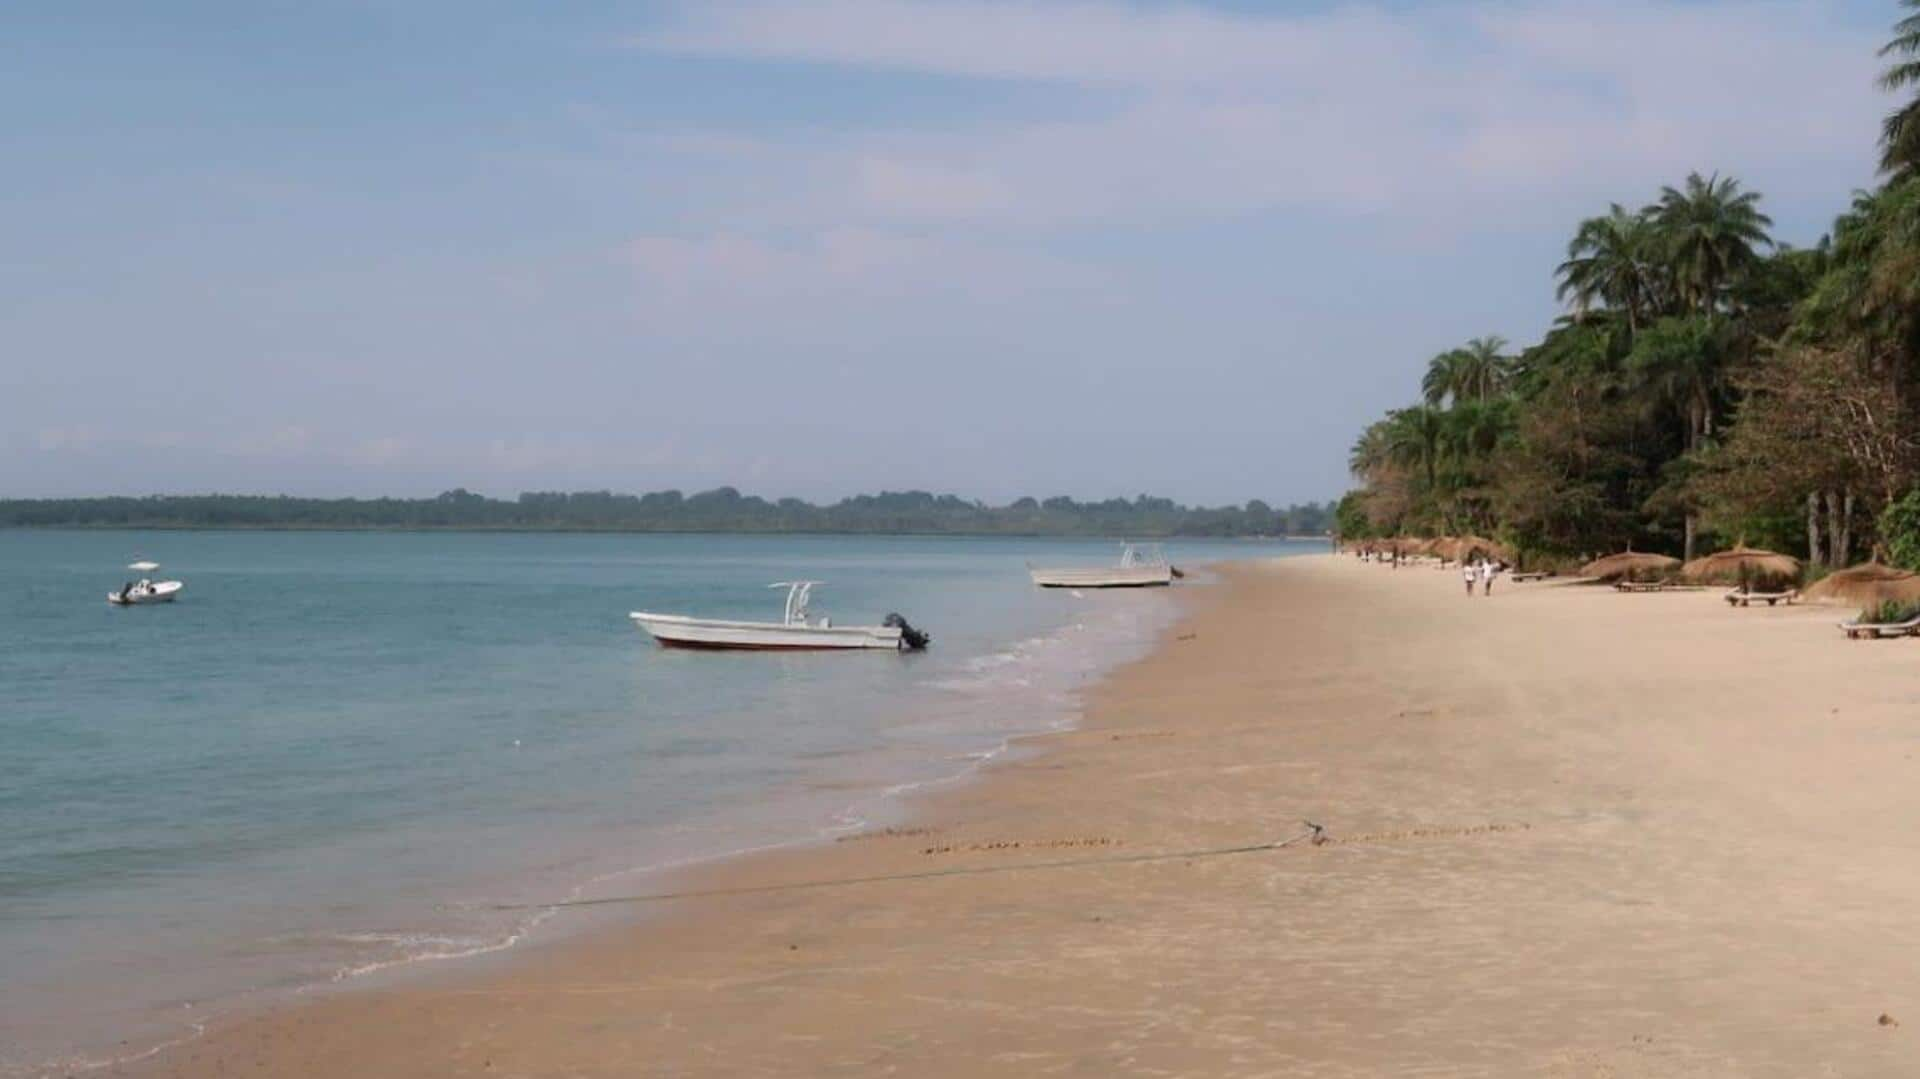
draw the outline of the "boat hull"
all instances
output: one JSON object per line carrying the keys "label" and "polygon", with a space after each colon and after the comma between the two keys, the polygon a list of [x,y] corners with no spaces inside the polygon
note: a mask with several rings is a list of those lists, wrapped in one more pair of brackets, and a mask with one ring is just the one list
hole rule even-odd
{"label": "boat hull", "polygon": [[122,606],[146,605],[172,602],[184,586],[182,582],[168,581],[154,584],[149,591],[128,593],[124,595],[118,591],[107,593],[107,599],[110,604]]}
{"label": "boat hull", "polygon": [[1173,579],[1171,566],[1166,565],[1129,567],[1033,569],[1029,573],[1034,584],[1044,588],[1073,588],[1077,589],[1158,587],[1171,585]]}
{"label": "boat hull", "polygon": [[902,650],[902,629],[895,626],[820,626],[704,619],[632,611],[629,618],[663,647],[704,650],[799,651]]}

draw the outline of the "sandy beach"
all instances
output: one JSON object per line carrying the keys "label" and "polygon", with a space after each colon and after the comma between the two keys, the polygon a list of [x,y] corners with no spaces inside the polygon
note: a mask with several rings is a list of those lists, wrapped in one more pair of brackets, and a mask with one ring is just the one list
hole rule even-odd
{"label": "sandy beach", "polygon": [[[908,878],[635,904],[628,923],[218,1025],[203,1038],[110,1075],[582,1076],[783,1074],[1796,1076],[1914,1075],[1920,1019],[1919,643],[1844,641],[1831,608],[1728,609],[1713,591],[1628,596],[1593,587],[1501,581],[1491,598],[1464,599],[1456,573],[1321,556],[1226,566],[1217,585],[1185,590],[1189,613],[1153,653],[1092,690],[1080,728],[1039,739],[974,780],[921,795],[909,825],[828,845],[731,861],[671,881],[676,890],[721,890],[902,874]],[[1299,835],[1306,819],[1324,825],[1329,843],[1164,859],[1162,853],[1247,848]]]}

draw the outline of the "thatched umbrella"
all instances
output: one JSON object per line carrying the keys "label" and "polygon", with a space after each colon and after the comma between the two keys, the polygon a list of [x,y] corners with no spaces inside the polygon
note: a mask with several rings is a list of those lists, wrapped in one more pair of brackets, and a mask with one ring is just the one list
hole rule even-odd
{"label": "thatched umbrella", "polygon": [[1605,581],[1617,580],[1623,578],[1647,578],[1668,575],[1681,566],[1680,560],[1669,556],[1650,553],[1628,551],[1595,559],[1580,569],[1579,575]]}
{"label": "thatched umbrella", "polygon": [[1698,558],[1685,564],[1681,571],[1682,578],[1692,583],[1742,585],[1753,583],[1772,583],[1779,584],[1797,582],[1801,572],[1801,562],[1790,556],[1745,547],[1743,543],[1732,549]]}
{"label": "thatched umbrella", "polygon": [[1837,571],[1808,587],[1802,594],[1802,601],[1854,607],[1864,609],[1876,607],[1890,601],[1905,604],[1920,603],[1920,574],[1873,562],[1869,562]]}
{"label": "thatched umbrella", "polygon": [[1469,534],[1454,541],[1454,561],[1470,561],[1477,558],[1491,559],[1512,564],[1514,560],[1511,549],[1495,540]]}

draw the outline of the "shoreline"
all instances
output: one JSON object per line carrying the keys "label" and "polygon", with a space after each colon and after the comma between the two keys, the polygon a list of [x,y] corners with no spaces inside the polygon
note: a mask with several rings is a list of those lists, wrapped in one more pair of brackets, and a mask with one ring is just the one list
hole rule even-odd
{"label": "shoreline", "polygon": [[[622,924],[475,960],[390,987],[353,988],[229,1024],[147,1061],[91,1074],[194,1075],[243,1065],[258,1075],[601,1074],[843,1070],[965,1075],[983,1070],[1512,1074],[1900,1074],[1920,996],[1900,958],[1920,934],[1907,900],[1920,893],[1920,845],[1901,824],[1915,807],[1901,646],[1840,642],[1826,610],[1728,611],[1710,595],[1627,597],[1557,584],[1511,585],[1490,600],[1461,601],[1452,575],[1391,570],[1326,556],[1231,565],[1224,587],[1196,592],[1153,650],[1088,690],[1080,726],[1027,739],[1038,751],[977,770],[972,781],[915,796],[904,824],[689,871],[676,890],[732,889],[734,894],[668,903]],[[1296,834],[1304,817],[1327,825],[1333,843],[1229,857],[1120,862],[1117,858],[1268,842]],[[1107,863],[781,890],[781,884],[1108,857]]]}
{"label": "shoreline", "polygon": [[[719,867],[785,852],[828,849],[849,833],[892,828],[916,812],[914,802],[926,793],[973,781],[993,764],[1031,752],[1027,743],[1077,723],[1080,694],[1112,670],[1146,653],[1179,613],[1172,590],[1163,591],[1122,605],[1074,605],[1035,635],[1006,638],[1006,643],[966,661],[961,678],[948,674],[920,686],[914,713],[924,722],[950,722],[953,715],[980,713],[977,732],[932,736],[972,743],[947,753],[932,752],[913,764],[877,743],[853,754],[874,757],[879,769],[797,780],[787,795],[817,802],[806,822],[790,817],[784,828],[763,820],[758,837],[733,825],[735,845],[663,855],[552,883],[549,889],[512,889],[512,901],[499,911],[521,911],[507,936],[462,943],[458,950],[441,951],[438,943],[424,952],[379,958],[309,980],[192,1001],[179,1019],[153,1020],[147,1033],[118,1043],[102,1038],[34,1065],[0,1066],[0,1074],[118,1074],[198,1043],[206,1033],[344,995],[381,992],[425,979],[456,977],[588,934],[605,932],[611,919],[594,897],[609,891],[662,886]],[[484,896],[448,901],[446,909],[494,910]],[[619,847],[610,847],[602,861],[620,861]],[[997,713],[1019,717],[1013,724],[988,718]],[[652,914],[629,919],[642,925],[654,919]],[[559,900],[548,904],[530,898],[543,895]],[[839,791],[850,800],[832,801]]]}
{"label": "shoreline", "polygon": [[[886,530],[856,531],[813,529],[602,528],[541,525],[519,527],[501,526],[391,526],[183,524],[64,524],[0,524],[0,533],[117,533],[134,532],[270,534],[274,533],[371,534],[585,535],[606,536],[820,537],[849,538],[1057,540],[1108,544],[1116,542],[1110,532],[936,531]],[[1333,546],[1332,536],[1305,534],[1229,534],[1128,532],[1136,542],[1163,543],[1190,542],[1275,545],[1309,543]]]}
{"label": "shoreline", "polygon": [[[516,903],[536,916],[509,941],[485,945],[470,952],[394,959],[326,981],[271,991],[250,1002],[229,1002],[219,1016],[191,1022],[192,1030],[118,1058],[78,1058],[63,1067],[76,1076],[197,1075],[201,1069],[196,1048],[227,1032],[282,1021],[309,1008],[492,976],[568,948],[596,949],[601,940],[664,930],[689,913],[670,905],[629,905],[622,917],[620,898],[588,898],[583,894],[607,879],[633,878],[646,883],[650,892],[726,888],[774,867],[800,866],[847,843],[916,837],[939,830],[915,823],[928,811],[927,802],[945,791],[991,782],[994,769],[1047,753],[1049,740],[1073,733],[1086,716],[1086,698],[1116,674],[1164,647],[1201,598],[1224,588],[1221,570],[1231,571],[1239,562],[1198,565],[1205,576],[1177,591],[1176,605],[1145,638],[1131,645],[1132,655],[1106,660],[1075,693],[1078,702],[1060,714],[1032,716],[1033,727],[1001,735],[992,747],[951,759],[964,762],[953,773],[875,786],[833,817],[860,816],[855,823],[822,822],[811,834],[615,870],[578,883],[568,898],[555,903]],[[1294,537],[1248,541],[1291,543]]]}

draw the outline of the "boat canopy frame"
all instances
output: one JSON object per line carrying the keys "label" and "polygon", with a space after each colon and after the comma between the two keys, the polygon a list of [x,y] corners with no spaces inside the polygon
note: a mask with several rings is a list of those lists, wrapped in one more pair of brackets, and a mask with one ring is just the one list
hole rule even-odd
{"label": "boat canopy frame", "polygon": [[1132,568],[1138,566],[1156,566],[1168,564],[1160,543],[1138,544],[1128,541],[1123,541],[1119,567],[1124,568]]}
{"label": "boat canopy frame", "polygon": [[770,589],[786,588],[788,592],[784,607],[783,623],[788,626],[806,626],[808,622],[808,606],[812,588],[825,582],[814,580],[797,580],[791,581],[775,582],[769,585]]}

